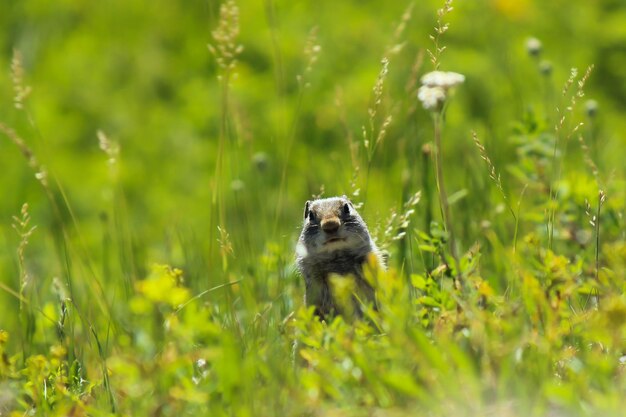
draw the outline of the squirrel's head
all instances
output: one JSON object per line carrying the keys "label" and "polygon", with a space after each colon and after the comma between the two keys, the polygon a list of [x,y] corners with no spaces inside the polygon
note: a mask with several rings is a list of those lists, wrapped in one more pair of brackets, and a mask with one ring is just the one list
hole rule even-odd
{"label": "squirrel's head", "polygon": [[330,252],[347,249],[358,249],[370,246],[370,236],[365,224],[352,203],[346,196],[314,200],[306,202],[304,210],[304,221],[303,228],[300,238],[300,244],[305,246],[298,248],[299,254],[304,256]]}

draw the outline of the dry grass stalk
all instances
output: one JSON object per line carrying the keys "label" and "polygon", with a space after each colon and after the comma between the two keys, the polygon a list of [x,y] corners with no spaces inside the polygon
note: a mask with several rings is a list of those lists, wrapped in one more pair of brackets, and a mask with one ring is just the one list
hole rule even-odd
{"label": "dry grass stalk", "polygon": [[393,35],[391,44],[387,47],[385,52],[385,56],[390,57],[399,54],[403,49],[406,43],[407,42],[401,40],[403,34],[410,20],[411,20],[414,3],[410,3],[405,10],[398,25],[397,25]]}
{"label": "dry grass stalk", "polygon": [[489,177],[493,180],[497,187],[510,212],[514,219],[516,219],[515,213],[511,206],[505,193],[503,187],[500,174],[496,170],[495,166],[490,158],[487,153],[486,149],[479,139],[476,132],[472,131],[472,137],[474,142],[476,146],[479,150],[481,158],[484,160],[488,168],[489,173]]}
{"label": "dry grass stalk", "polygon": [[321,50],[321,46],[319,45],[317,35],[318,31],[318,27],[313,27],[310,31],[305,44],[304,53],[305,58],[307,63],[303,75],[298,75],[297,78],[298,83],[303,87],[306,88],[310,87],[310,83],[307,79],[307,77],[312,71],[316,62],[318,61]]}
{"label": "dry grass stalk", "polygon": [[[561,174],[561,165],[557,160],[557,155],[560,138],[568,116],[572,117],[578,99],[584,97],[584,87],[594,67],[590,65],[583,76],[577,83],[577,89],[571,97],[564,113],[559,106],[557,108],[558,120],[555,126],[555,136],[553,156],[554,167],[552,179],[549,188],[549,199],[551,203],[551,207],[548,212],[548,247],[552,248],[554,232],[554,225],[556,217],[556,200],[558,195],[558,191],[554,189],[554,184],[560,180]],[[569,77],[562,90],[562,95],[565,97],[571,89],[578,75],[577,68],[572,68]],[[576,124],[565,136],[566,143],[583,125],[582,122]]]}
{"label": "dry grass stalk", "polygon": [[35,172],[35,178],[41,183],[44,188],[48,189],[48,180],[47,182],[48,175],[45,166],[41,165],[35,156],[33,151],[29,148],[25,141],[12,129],[0,122],[0,132],[4,133],[18,148],[26,159],[29,165]]}
{"label": "dry grass stalk", "polygon": [[215,57],[218,64],[226,73],[230,73],[236,66],[237,62],[237,58],[243,50],[243,46],[237,43],[237,39],[239,34],[239,8],[233,0],[228,0],[220,6],[220,17],[218,25],[216,29],[212,31],[212,36],[214,40],[214,44],[208,44],[208,48]]}
{"label": "dry grass stalk", "polygon": [[25,262],[25,250],[29,242],[30,237],[36,228],[36,226],[30,227],[30,215],[28,211],[28,203],[23,203],[20,213],[20,216],[13,216],[14,223],[11,225],[16,231],[20,238],[20,242],[17,249],[18,263],[19,267],[20,279],[19,297],[20,301],[20,311],[23,309],[24,291],[30,281],[30,277],[26,269]]}
{"label": "dry grass stalk", "polygon": [[443,7],[437,10],[437,25],[435,28],[435,35],[429,35],[430,39],[434,42],[434,50],[427,49],[431,61],[435,69],[438,70],[440,66],[440,57],[447,47],[443,46],[440,46],[440,38],[449,28],[449,24],[443,22],[444,17],[453,10],[452,4],[453,0],[446,0]]}
{"label": "dry grass stalk", "polygon": [[118,143],[109,139],[107,135],[102,131],[98,129],[97,134],[100,149],[108,156],[108,163],[113,166],[117,161],[119,157],[120,148]]}
{"label": "dry grass stalk", "polygon": [[392,243],[405,237],[411,219],[415,212],[415,208],[421,199],[421,191],[419,191],[410,196],[410,197],[403,205],[402,212],[398,213],[395,209],[392,210],[384,226],[377,228],[377,242],[381,250],[386,250]]}
{"label": "dry grass stalk", "polygon": [[578,137],[581,148],[583,152],[583,158],[585,163],[588,167],[595,178],[597,183],[599,184],[599,171],[597,166],[593,160],[591,156],[590,150],[581,134],[579,134]]}
{"label": "dry grass stalk", "polygon": [[[413,65],[412,64],[410,75],[405,86],[405,91],[408,97],[416,97],[418,92],[419,86],[419,74],[424,62],[424,50],[420,49],[416,55]],[[406,114],[410,117],[414,114],[418,107],[419,102],[411,99],[409,108]]]}
{"label": "dry grass stalk", "polygon": [[15,94],[14,97],[14,105],[17,110],[23,109],[24,102],[32,91],[32,88],[24,83],[24,72],[22,64],[22,56],[20,51],[16,49],[13,53],[11,64],[11,77]]}
{"label": "dry grass stalk", "polygon": [[367,151],[368,162],[370,164],[376,149],[386,136],[387,130],[393,119],[391,115],[387,115],[376,133],[376,121],[382,103],[385,79],[387,78],[389,61],[386,57],[381,60],[381,68],[374,86],[373,91],[372,103],[368,109],[369,123],[369,131],[363,126],[364,145]]}

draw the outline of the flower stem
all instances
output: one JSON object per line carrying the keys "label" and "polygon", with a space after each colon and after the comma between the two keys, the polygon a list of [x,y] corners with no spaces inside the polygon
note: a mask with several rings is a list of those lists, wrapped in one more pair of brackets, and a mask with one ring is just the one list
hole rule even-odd
{"label": "flower stem", "polygon": [[436,179],[439,196],[441,210],[445,228],[449,236],[449,249],[455,263],[456,272],[455,287],[459,290],[463,285],[461,275],[460,264],[456,248],[454,235],[451,224],[449,206],[443,176],[441,142],[443,115],[443,110],[433,114],[434,125],[435,147],[434,151]]}

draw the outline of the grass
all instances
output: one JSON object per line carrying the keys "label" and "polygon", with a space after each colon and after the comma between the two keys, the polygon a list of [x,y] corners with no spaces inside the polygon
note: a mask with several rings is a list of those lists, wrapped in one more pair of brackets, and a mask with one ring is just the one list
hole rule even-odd
{"label": "grass", "polygon": [[[0,354],[0,416],[45,415],[229,415],[620,416],[626,406],[626,237],[624,223],[624,90],[620,82],[626,16],[618,1],[546,3],[539,1],[424,2],[389,4],[350,1],[325,4],[286,2],[163,2],[153,9],[138,1],[113,0],[106,5],[67,1],[53,5],[29,0],[9,5],[1,17],[0,97],[0,190]],[[365,268],[377,291],[378,310],[369,309],[361,322],[343,316],[321,323],[303,304],[303,281],[293,267],[304,202],[314,196],[351,196],[380,247],[389,254],[389,271]],[[435,69],[460,72],[466,77],[437,113],[425,111],[417,97],[421,76]]]}

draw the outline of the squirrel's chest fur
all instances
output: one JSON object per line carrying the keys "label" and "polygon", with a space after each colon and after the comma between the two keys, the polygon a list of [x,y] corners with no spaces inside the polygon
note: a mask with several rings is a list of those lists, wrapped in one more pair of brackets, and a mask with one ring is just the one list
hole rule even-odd
{"label": "squirrel's chest fur", "polygon": [[362,265],[367,261],[367,257],[370,251],[366,251],[356,252],[352,250],[340,250],[340,251],[318,254],[301,259],[299,264],[308,285],[310,281],[326,281],[330,274],[347,275],[353,275],[358,277],[362,277]]}
{"label": "squirrel's chest fur", "polygon": [[339,302],[333,287],[338,282],[333,282],[329,279],[331,275],[340,279],[353,280],[349,284],[355,294],[359,294],[361,301],[356,298],[352,297],[350,309],[354,314],[361,315],[360,302],[374,302],[375,298],[373,289],[366,280],[363,273],[363,265],[367,262],[369,254],[374,252],[370,250],[358,252],[347,250],[341,250],[307,257],[299,259],[299,267],[305,281],[305,301],[308,306],[315,306],[315,313],[322,317],[332,314],[342,314],[346,312],[346,305]]}

